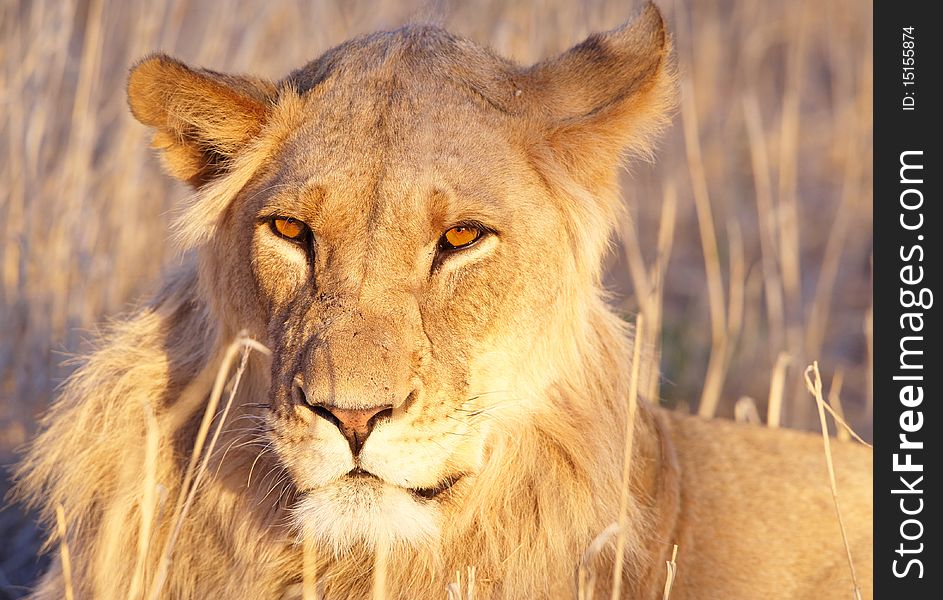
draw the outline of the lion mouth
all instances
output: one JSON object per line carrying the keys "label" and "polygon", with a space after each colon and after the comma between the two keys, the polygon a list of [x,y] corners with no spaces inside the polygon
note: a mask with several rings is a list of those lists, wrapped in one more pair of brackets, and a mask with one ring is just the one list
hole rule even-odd
{"label": "lion mouth", "polygon": [[[451,490],[457,483],[465,477],[466,473],[461,473],[444,478],[435,485],[430,487],[408,488],[403,488],[416,497],[425,500],[431,500],[438,497],[447,491]],[[358,467],[350,471],[346,476],[355,479],[370,479],[380,483],[387,483],[383,479],[372,473]]]}
{"label": "lion mouth", "polygon": [[425,488],[410,488],[409,491],[419,497],[428,500],[434,499],[445,492],[452,489],[460,480],[464,478],[465,474],[459,474],[447,477],[434,486]]}

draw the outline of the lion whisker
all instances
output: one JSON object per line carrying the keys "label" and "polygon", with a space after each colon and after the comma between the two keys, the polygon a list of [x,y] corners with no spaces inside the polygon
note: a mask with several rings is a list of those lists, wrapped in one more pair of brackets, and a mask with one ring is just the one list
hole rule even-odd
{"label": "lion whisker", "polygon": [[280,465],[272,468],[263,480],[276,472],[277,474],[273,483],[264,496],[256,504],[261,505],[277,486],[285,480],[288,471]]}
{"label": "lion whisker", "polygon": [[254,460],[249,470],[246,487],[249,488],[251,485],[251,480],[254,469],[256,465],[263,455],[272,449],[269,445],[261,450]]}

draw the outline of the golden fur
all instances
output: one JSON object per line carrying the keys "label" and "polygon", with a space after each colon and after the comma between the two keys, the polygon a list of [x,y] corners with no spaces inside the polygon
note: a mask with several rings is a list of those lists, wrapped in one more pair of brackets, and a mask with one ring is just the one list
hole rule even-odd
{"label": "golden fur", "polygon": [[[133,115],[150,127],[169,172],[197,189],[174,226],[185,261],[148,306],[113,328],[68,382],[20,468],[19,493],[53,523],[57,505],[64,507],[76,598],[297,598],[306,548],[328,598],[369,598],[376,554],[387,556],[387,598],[441,598],[455,571],[475,566],[479,598],[573,598],[580,558],[595,537],[618,518],[631,341],[622,322],[606,307],[599,269],[612,228],[621,216],[615,174],[622,153],[646,153],[676,100],[668,40],[659,11],[649,4],[629,25],[591,38],[560,56],[525,69],[435,27],[413,26],[348,42],[277,83],[192,69],[166,56],[151,56],[132,70],[128,92]],[[848,597],[850,586],[818,441],[814,437],[674,416],[643,402],[636,417],[624,579],[625,598],[659,598],[672,545],[680,545],[679,574],[672,598]],[[273,351],[250,354],[233,406],[181,529],[175,534],[174,509],[210,390],[226,348],[241,329]],[[839,485],[861,578],[870,579],[870,456],[859,448],[836,444]],[[331,413],[390,407],[356,454]],[[488,232],[470,248],[448,253],[437,242],[444,231],[462,222],[479,225]],[[279,238],[269,224],[275,215],[296,217],[313,232],[300,243]],[[596,575],[598,597],[608,593],[614,550],[610,545],[587,565]],[[34,594],[36,598],[62,598],[65,577],[57,560]],[[161,581],[160,556],[176,534],[170,565]]]}

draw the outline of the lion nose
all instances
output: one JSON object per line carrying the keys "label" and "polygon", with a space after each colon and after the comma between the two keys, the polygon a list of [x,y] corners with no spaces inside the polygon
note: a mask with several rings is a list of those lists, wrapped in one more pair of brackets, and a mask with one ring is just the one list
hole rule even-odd
{"label": "lion nose", "polygon": [[382,405],[359,409],[349,409],[321,404],[311,405],[315,413],[332,423],[337,427],[347,440],[354,456],[358,455],[368,437],[376,425],[383,420],[391,417],[393,412],[393,405]]}

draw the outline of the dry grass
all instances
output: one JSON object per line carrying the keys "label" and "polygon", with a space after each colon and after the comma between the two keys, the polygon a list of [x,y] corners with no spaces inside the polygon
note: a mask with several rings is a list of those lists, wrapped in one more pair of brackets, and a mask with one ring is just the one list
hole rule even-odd
{"label": "dry grass", "polygon": [[[830,397],[841,418],[869,438],[871,429],[871,160],[870,3],[842,0],[827,3],[740,0],[662,1],[675,41],[686,94],[681,117],[660,148],[656,165],[635,165],[622,184],[632,217],[608,268],[608,281],[629,321],[641,313],[647,326],[638,339],[654,361],[639,366],[639,397],[704,414],[733,417],[736,399],[749,396],[770,425],[811,428],[817,425],[797,366],[816,359],[834,369]],[[0,5],[0,167],[4,184],[0,189],[0,460],[8,464],[70,367],[63,360],[84,348],[85,333],[103,318],[123,312],[176,260],[166,241],[170,216],[187,191],[161,174],[144,130],[129,116],[123,95],[127,67],[147,52],[160,49],[202,66],[277,78],[349,36],[430,18],[524,63],[564,49],[592,31],[611,27],[629,16],[633,6],[613,0],[351,2],[169,0],[165,2],[11,0]],[[35,575],[36,534],[19,514],[0,512],[0,553],[0,588],[13,595]],[[304,585],[305,597],[317,597],[315,572]],[[156,495],[144,500],[156,512],[162,503]]]}
{"label": "dry grass", "polygon": [[312,540],[305,540],[303,544],[303,563],[302,600],[320,600],[321,594],[318,585],[318,578],[316,560],[316,547]]}
{"label": "dry grass", "polygon": [[[638,401],[640,370],[642,363],[641,354],[642,344],[635,344],[633,354],[629,384],[628,400],[628,409],[626,419],[622,477],[621,482],[620,505],[615,548],[615,565],[613,569],[611,596],[612,600],[618,600],[621,596],[623,562],[625,558],[626,536],[626,529],[629,517],[628,508],[631,490],[630,489],[632,460],[635,426]],[[640,313],[636,318],[634,331],[637,338],[644,339],[644,316]]]}
{"label": "dry grass", "polygon": [[446,594],[447,600],[475,600],[476,596],[476,568],[473,566],[468,566],[464,575],[461,571],[456,572],[454,581],[449,583],[446,588]]}
{"label": "dry grass", "polygon": [[816,401],[823,440],[825,456],[831,492],[845,550],[853,586],[853,591],[855,600],[861,600],[861,594],[850,546],[839,502],[834,465],[832,456],[830,438],[825,413],[825,406],[827,406],[822,393],[822,383],[817,361],[806,369],[804,374],[806,386]]}
{"label": "dry grass", "polygon": [[[269,350],[243,333],[227,347],[213,384],[194,443],[172,518],[174,525],[172,531],[161,552],[157,570],[146,597],[155,600],[161,597],[161,591],[171,565],[174,546],[179,535],[202,479],[206,475],[208,463],[227,419],[247,364],[249,353],[253,349],[266,355],[270,354]],[[241,358],[239,366],[229,385],[228,399],[221,414],[217,415],[217,408],[226,387],[232,365],[241,351]],[[211,425],[214,420],[218,421],[211,439],[206,443]]]}
{"label": "dry grass", "polygon": [[748,396],[744,396],[736,401],[734,408],[734,420],[741,423],[747,423],[757,425],[761,425],[762,423],[756,403],[754,399]]}
{"label": "dry grass", "polygon": [[787,369],[792,361],[790,356],[785,352],[780,352],[774,365],[770,382],[770,386],[769,397],[767,405],[767,425],[772,428],[778,428],[782,417],[783,393],[786,380]]}
{"label": "dry grass", "polygon": [[663,600],[669,600],[673,584],[677,574],[677,564],[676,562],[678,550],[678,545],[674,544],[672,551],[672,556],[670,561],[666,561],[667,570],[665,584],[663,592]]}
{"label": "dry grass", "polygon": [[57,504],[56,509],[57,533],[60,540],[60,558],[65,586],[65,600],[74,600],[74,591],[73,586],[71,561],[67,537],[67,528],[66,519],[63,507]]}

